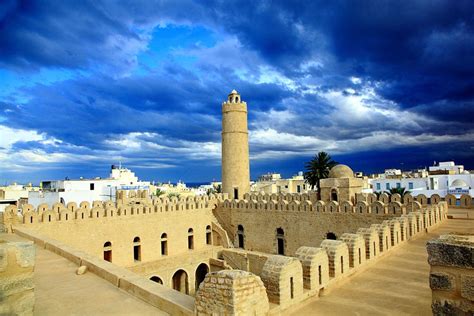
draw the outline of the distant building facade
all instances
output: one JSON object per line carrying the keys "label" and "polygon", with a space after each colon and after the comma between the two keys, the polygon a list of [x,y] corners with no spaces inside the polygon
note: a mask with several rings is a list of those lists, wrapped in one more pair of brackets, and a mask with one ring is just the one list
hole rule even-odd
{"label": "distant building facade", "polygon": [[151,183],[138,180],[134,173],[129,169],[116,166],[112,166],[111,169],[110,177],[105,179],[98,178],[94,179],[61,180],[47,181],[41,181],[41,190],[29,192],[28,197],[28,203],[36,207],[41,204],[45,203],[51,205],[58,203],[66,204],[70,202],[78,203],[85,201],[91,203],[94,201],[116,201],[117,190],[129,191],[144,190],[149,191]]}

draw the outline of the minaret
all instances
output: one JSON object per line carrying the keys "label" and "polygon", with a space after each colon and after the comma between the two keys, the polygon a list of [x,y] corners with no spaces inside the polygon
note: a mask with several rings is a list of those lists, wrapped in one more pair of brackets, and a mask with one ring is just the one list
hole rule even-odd
{"label": "minaret", "polygon": [[222,104],[222,193],[228,193],[230,199],[243,199],[243,194],[250,192],[249,148],[248,141],[247,104],[241,100],[240,96],[234,89],[228,96],[228,100]]}

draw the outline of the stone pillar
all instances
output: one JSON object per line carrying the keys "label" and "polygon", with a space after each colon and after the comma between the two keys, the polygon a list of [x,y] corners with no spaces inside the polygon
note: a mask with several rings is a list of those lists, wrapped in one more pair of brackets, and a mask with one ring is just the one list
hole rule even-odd
{"label": "stone pillar", "polygon": [[33,274],[35,261],[35,250],[33,242],[5,242],[0,239],[0,315],[33,315],[33,310],[35,301],[34,292]]}
{"label": "stone pillar", "polygon": [[432,290],[432,309],[433,315],[474,315],[474,235],[442,235],[438,239],[432,240],[427,243],[428,261],[431,267],[430,272],[430,286]]}

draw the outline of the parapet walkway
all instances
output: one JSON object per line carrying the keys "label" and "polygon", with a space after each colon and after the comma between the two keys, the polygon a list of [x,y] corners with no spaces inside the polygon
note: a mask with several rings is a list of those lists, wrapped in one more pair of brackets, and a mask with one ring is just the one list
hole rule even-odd
{"label": "parapet walkway", "polygon": [[[35,289],[35,302],[34,315],[168,315],[151,305],[136,298],[121,290],[92,273],[88,272],[83,275],[76,275],[77,265],[60,256],[40,247],[36,247],[36,257],[34,277]],[[1,236],[10,240],[25,241],[20,236],[10,234]]]}
{"label": "parapet walkway", "polygon": [[437,229],[399,246],[366,270],[362,271],[321,297],[310,299],[291,311],[292,315],[414,315],[431,315],[431,290],[429,286],[429,273],[430,267],[427,261],[426,242],[448,232],[461,232],[474,234],[474,220],[468,220],[450,219],[443,223]]}

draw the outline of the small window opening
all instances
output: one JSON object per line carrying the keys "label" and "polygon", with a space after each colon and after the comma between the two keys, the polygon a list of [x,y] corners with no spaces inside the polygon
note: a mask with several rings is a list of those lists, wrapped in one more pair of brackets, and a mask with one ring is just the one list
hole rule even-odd
{"label": "small window opening", "polygon": [[344,263],[343,256],[340,257],[341,265],[341,273],[344,273]]}
{"label": "small window opening", "polygon": [[212,233],[211,226],[209,225],[207,226],[206,227],[206,244],[211,245],[212,243]]}
{"label": "small window opening", "polygon": [[139,237],[135,237],[133,241],[134,247],[133,246],[134,254],[134,260],[137,261],[141,261],[141,250],[140,239]]}
{"label": "small window opening", "polygon": [[167,242],[167,234],[165,233],[164,232],[161,236],[161,255],[168,255]]}
{"label": "small window opening", "polygon": [[319,264],[318,269],[319,285],[322,285],[322,266],[320,265]]}
{"label": "small window opening", "polygon": [[193,229],[191,228],[189,229],[188,230],[188,249],[194,249],[194,242]]}
{"label": "small window opening", "polygon": [[90,183],[90,189],[91,191],[94,190],[94,183]]}
{"label": "small window opening", "polygon": [[294,284],[293,277],[290,277],[290,296],[292,300],[294,297]]}
{"label": "small window opening", "polygon": [[280,255],[285,255],[285,244],[284,235],[284,231],[282,228],[278,228],[276,232],[277,234],[277,253]]}

